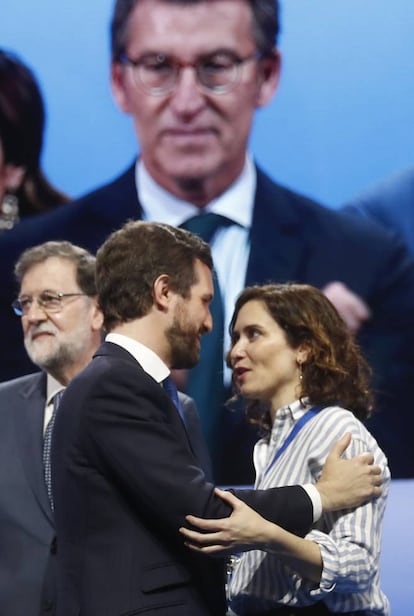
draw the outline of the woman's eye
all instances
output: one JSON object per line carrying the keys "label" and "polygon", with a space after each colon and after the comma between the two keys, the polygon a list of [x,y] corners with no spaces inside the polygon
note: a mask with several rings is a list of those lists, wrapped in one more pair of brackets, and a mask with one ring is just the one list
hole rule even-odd
{"label": "woman's eye", "polygon": [[252,340],[257,339],[261,335],[260,331],[256,329],[253,329],[249,331],[248,334],[249,339]]}

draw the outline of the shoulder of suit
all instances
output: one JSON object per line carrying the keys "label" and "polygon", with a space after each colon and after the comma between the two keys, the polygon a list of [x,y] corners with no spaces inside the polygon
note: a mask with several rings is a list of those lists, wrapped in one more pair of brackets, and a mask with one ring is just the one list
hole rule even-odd
{"label": "shoulder of suit", "polygon": [[[397,248],[398,241],[386,230],[376,223],[352,212],[330,207],[276,182],[259,168],[257,168],[257,183],[256,202],[255,207],[263,206],[268,214],[274,217],[276,224],[280,224],[281,219],[287,221],[295,221],[301,225],[306,225],[310,234],[313,230],[324,236],[334,238],[339,235],[345,239],[365,241],[375,242],[381,247]],[[265,199],[264,203],[260,203],[260,198]]]}
{"label": "shoulder of suit", "polygon": [[324,211],[329,208],[308,196],[296,191],[291,188],[277,182],[257,166],[257,182],[256,197],[264,196],[269,197],[269,203],[277,210],[284,203],[291,207],[296,205],[303,209],[313,210],[317,212]]}
{"label": "shoulder of suit", "polygon": [[155,383],[154,379],[144,371],[141,365],[128,350],[119,345],[109,341],[104,341],[95,353],[93,360],[80,374],[76,376],[74,380],[78,381],[83,378],[89,378],[92,374],[94,377],[102,378],[101,374],[107,374],[112,377],[116,374],[118,379],[119,375],[129,381],[132,377],[136,383],[138,380],[150,383]]}
{"label": "shoulder of suit", "polygon": [[0,396],[9,394],[16,391],[21,391],[29,389],[38,386],[46,384],[46,377],[45,373],[41,372],[37,372],[27,375],[26,375],[0,383]]}
{"label": "shoulder of suit", "polygon": [[[135,164],[118,177],[79,198],[75,199],[52,210],[35,216],[24,217],[15,228],[0,237],[0,254],[7,256],[10,252],[14,262],[17,258],[13,251],[16,247],[19,254],[27,247],[56,237],[56,233],[62,233],[62,239],[66,238],[72,241],[77,241],[73,235],[79,232],[79,227],[84,223],[91,227],[94,220],[98,220],[101,226],[104,219],[110,218],[108,233],[112,230],[114,224],[122,224],[127,217],[131,214],[130,210],[136,210],[136,195],[134,175]],[[131,195],[135,195],[135,205],[132,201]]]}
{"label": "shoulder of suit", "polygon": [[94,202],[104,196],[108,195],[117,194],[118,198],[122,195],[123,191],[127,188],[135,187],[135,163],[121,174],[122,175],[117,176],[111,180],[87,193],[71,202],[71,205],[75,205],[80,204],[84,205],[90,202]]}

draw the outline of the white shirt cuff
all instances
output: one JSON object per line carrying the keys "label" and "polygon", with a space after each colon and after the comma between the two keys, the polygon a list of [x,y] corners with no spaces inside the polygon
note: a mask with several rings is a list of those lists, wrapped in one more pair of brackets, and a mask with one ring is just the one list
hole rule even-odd
{"label": "white shirt cuff", "polygon": [[306,484],[302,486],[307,493],[312,502],[313,508],[313,523],[317,522],[320,518],[322,514],[322,500],[318,490],[313,484]]}

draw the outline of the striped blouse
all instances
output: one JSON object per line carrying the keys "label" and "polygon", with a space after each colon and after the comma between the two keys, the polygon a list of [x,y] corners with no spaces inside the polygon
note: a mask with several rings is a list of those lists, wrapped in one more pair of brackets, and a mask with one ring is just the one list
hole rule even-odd
{"label": "striped blouse", "polygon": [[382,523],[390,477],[386,458],[373,437],[351,412],[338,406],[326,407],[305,424],[275,463],[274,457],[295,424],[310,408],[297,401],[278,410],[269,441],[261,440],[255,445],[254,458],[256,473],[255,487],[261,489],[286,485],[316,483],[320,477],[325,460],[333,444],[347,432],[352,433],[352,441],[345,453],[345,457],[352,457],[368,451],[373,453],[376,463],[381,467],[384,481],[382,496],[357,509],[324,514],[305,538],[319,544],[323,563],[323,568],[319,586],[302,578],[286,566],[276,555],[257,550],[244,553],[235,567],[229,590],[231,610],[238,615],[259,614],[280,604],[295,606],[305,606],[322,600],[332,612],[347,612],[366,610],[367,614],[386,616],[389,612],[389,602],[380,588],[379,562],[381,545]]}

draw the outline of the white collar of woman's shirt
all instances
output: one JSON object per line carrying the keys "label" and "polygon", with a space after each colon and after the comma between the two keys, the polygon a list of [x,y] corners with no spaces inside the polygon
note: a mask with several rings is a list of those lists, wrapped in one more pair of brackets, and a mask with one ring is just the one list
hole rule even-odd
{"label": "white collar of woman's shirt", "polygon": [[[136,162],[135,177],[137,191],[143,212],[143,220],[158,221],[175,226],[179,226],[187,220],[199,213],[199,207],[178,198],[157,184],[147,171],[140,157]],[[204,207],[202,211],[219,214],[233,221],[244,228],[250,229],[252,221],[254,200],[257,176],[256,169],[251,157],[247,153],[245,164],[241,173],[225,192]]]}
{"label": "white collar of woman's shirt", "polygon": [[[274,430],[279,433],[281,424],[290,423],[292,427],[296,424],[311,407],[309,399],[307,397],[302,399],[298,399],[287,405],[284,405],[277,409],[271,431],[270,439]],[[254,450],[254,462],[257,468],[265,467],[268,454],[269,444],[269,438],[262,438],[256,442]]]}

